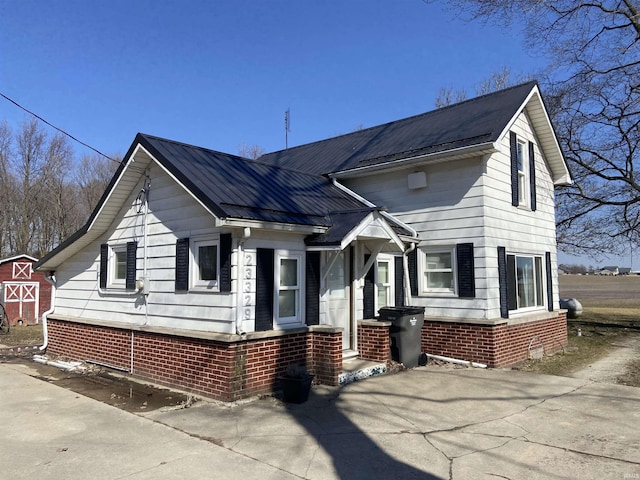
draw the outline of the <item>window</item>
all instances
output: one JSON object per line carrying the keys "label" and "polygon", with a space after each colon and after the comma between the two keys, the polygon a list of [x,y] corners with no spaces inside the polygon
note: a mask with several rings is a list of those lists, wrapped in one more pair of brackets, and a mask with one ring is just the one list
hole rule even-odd
{"label": "window", "polygon": [[454,256],[452,247],[445,250],[423,250],[423,274],[422,291],[429,293],[455,293],[456,289],[454,266]]}
{"label": "window", "polygon": [[219,271],[219,240],[216,238],[207,238],[209,239],[193,240],[191,250],[193,266],[191,270],[193,275],[192,282],[192,286],[195,288],[213,289],[218,287]]}
{"label": "window", "polygon": [[126,246],[123,245],[113,246],[112,249],[113,253],[112,258],[114,259],[113,264],[113,270],[111,278],[113,284],[124,284],[126,277],[126,273],[127,255]]}
{"label": "window", "polygon": [[534,309],[538,307],[544,306],[543,262],[541,256],[507,255],[508,280],[510,292],[509,310]]}
{"label": "window", "polygon": [[295,323],[299,322],[300,302],[300,282],[301,274],[300,270],[301,262],[301,257],[297,256],[280,255],[276,264],[276,270],[275,274],[277,283],[277,306],[276,319],[279,324]]}
{"label": "window", "polygon": [[390,261],[384,260],[385,261],[379,260],[377,263],[376,279],[377,295],[378,303],[377,308],[379,309],[387,306],[390,304],[391,288],[391,282]]}
{"label": "window", "polygon": [[527,188],[528,184],[526,172],[528,171],[528,163],[526,155],[526,144],[522,141],[518,139],[516,150],[516,159],[518,174],[518,204],[525,206],[528,204]]}
{"label": "window", "polygon": [[537,210],[536,189],[536,173],[535,162],[536,164],[535,146],[533,142],[528,142],[518,137],[516,133],[510,131],[511,182],[512,205],[517,206],[526,207],[533,211]]}
{"label": "window", "polygon": [[125,244],[116,244],[114,245],[102,244],[100,248],[100,261],[99,280],[100,288],[125,288],[128,290],[135,290],[137,251],[137,242],[133,241]]}
{"label": "window", "polygon": [[32,271],[32,262],[13,262],[13,268],[12,277],[15,279],[31,279]]}

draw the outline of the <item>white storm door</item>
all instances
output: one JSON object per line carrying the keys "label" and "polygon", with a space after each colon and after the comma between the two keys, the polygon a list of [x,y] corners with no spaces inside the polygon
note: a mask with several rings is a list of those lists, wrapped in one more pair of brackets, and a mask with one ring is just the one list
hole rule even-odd
{"label": "white storm door", "polygon": [[[355,330],[351,323],[351,315],[349,279],[349,267],[348,256],[344,251],[339,253],[337,258],[331,267],[327,276],[328,316],[330,324],[334,326],[343,328],[343,350],[351,350],[355,348],[354,336]],[[327,260],[331,262],[332,254],[327,254]]]}

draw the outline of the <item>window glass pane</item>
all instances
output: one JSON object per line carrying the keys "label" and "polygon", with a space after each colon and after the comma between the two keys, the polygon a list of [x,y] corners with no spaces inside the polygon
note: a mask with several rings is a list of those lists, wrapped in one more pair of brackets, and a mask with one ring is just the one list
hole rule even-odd
{"label": "window glass pane", "polygon": [[536,304],[540,306],[544,305],[543,287],[542,272],[542,257],[535,257],[535,263],[536,275],[535,279],[536,281],[536,292],[537,300]]}
{"label": "window glass pane", "polygon": [[198,247],[198,265],[200,277],[200,280],[209,281],[217,280],[217,245],[207,245]]}
{"label": "window glass pane", "polygon": [[345,267],[344,254],[340,253],[338,258],[332,266],[327,277],[327,282],[330,298],[345,298],[346,293],[345,290]]}
{"label": "window glass pane", "polygon": [[453,278],[453,272],[426,272],[427,284],[428,288],[433,289],[454,289]]}
{"label": "window glass pane", "polygon": [[388,306],[388,299],[389,287],[382,286],[378,286],[378,308],[382,308]]}
{"label": "window glass pane", "polygon": [[529,257],[516,257],[517,281],[518,308],[524,308],[534,306],[536,305],[535,298],[535,287],[533,263],[533,258]]}
{"label": "window glass pane", "polygon": [[389,263],[387,262],[378,262],[378,283],[383,284],[388,284],[389,282]]}
{"label": "window glass pane", "polygon": [[126,279],[126,258],[127,256],[126,251],[119,251],[115,253],[115,279]]}
{"label": "window glass pane", "polygon": [[297,290],[285,290],[279,292],[279,311],[279,318],[292,317],[296,316],[296,304]]}
{"label": "window glass pane", "polygon": [[524,172],[524,147],[523,143],[519,142],[517,144],[517,167],[520,172]]}
{"label": "window glass pane", "polygon": [[297,259],[280,259],[280,286],[298,286],[297,271]]}
{"label": "window glass pane", "polygon": [[427,253],[427,270],[444,269],[451,269],[451,252],[440,252],[438,253]]}

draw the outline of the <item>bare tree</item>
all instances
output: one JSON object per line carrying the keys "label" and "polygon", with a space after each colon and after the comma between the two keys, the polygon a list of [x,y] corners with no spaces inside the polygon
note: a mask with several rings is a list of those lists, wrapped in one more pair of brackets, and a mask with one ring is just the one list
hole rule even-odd
{"label": "bare tree", "polygon": [[10,249],[9,242],[10,213],[9,210],[14,187],[13,178],[10,174],[10,170],[9,163],[11,155],[12,139],[12,132],[5,120],[0,123],[0,258],[6,257]]}
{"label": "bare tree", "polygon": [[79,216],[81,220],[80,225],[86,221],[91,213],[98,203],[103,193],[107,187],[118,166],[118,163],[110,161],[104,157],[96,155],[84,155],[80,161],[75,173],[74,180],[76,188],[76,197],[79,204]]}
{"label": "bare tree", "polygon": [[35,119],[25,121],[14,135],[5,121],[0,122],[0,258],[21,253],[31,254],[37,257],[44,255],[82,226],[99,200],[118,164],[97,156],[83,158],[74,177],[74,152],[67,137],[59,133],[50,137]]}
{"label": "bare tree", "polygon": [[640,177],[637,171],[640,152],[640,12],[638,1],[622,0],[579,2],[567,0],[509,0],[453,0],[448,4],[454,9],[465,12],[470,19],[479,19],[513,27],[521,27],[526,44],[536,52],[546,54],[550,61],[548,70],[540,75],[549,109],[566,157],[576,184],[559,190],[557,212],[558,242],[561,249],[573,253],[621,253],[631,245],[640,246]]}
{"label": "bare tree", "polygon": [[261,147],[257,145],[248,145],[242,141],[238,147],[238,155],[247,158],[254,160],[258,159],[267,152]]}

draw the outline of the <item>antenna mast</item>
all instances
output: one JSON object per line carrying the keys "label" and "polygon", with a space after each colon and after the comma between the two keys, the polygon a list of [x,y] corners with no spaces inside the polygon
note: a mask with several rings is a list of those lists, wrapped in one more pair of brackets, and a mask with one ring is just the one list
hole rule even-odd
{"label": "antenna mast", "polygon": [[288,134],[290,130],[290,110],[288,107],[285,113],[285,149],[288,149]]}

